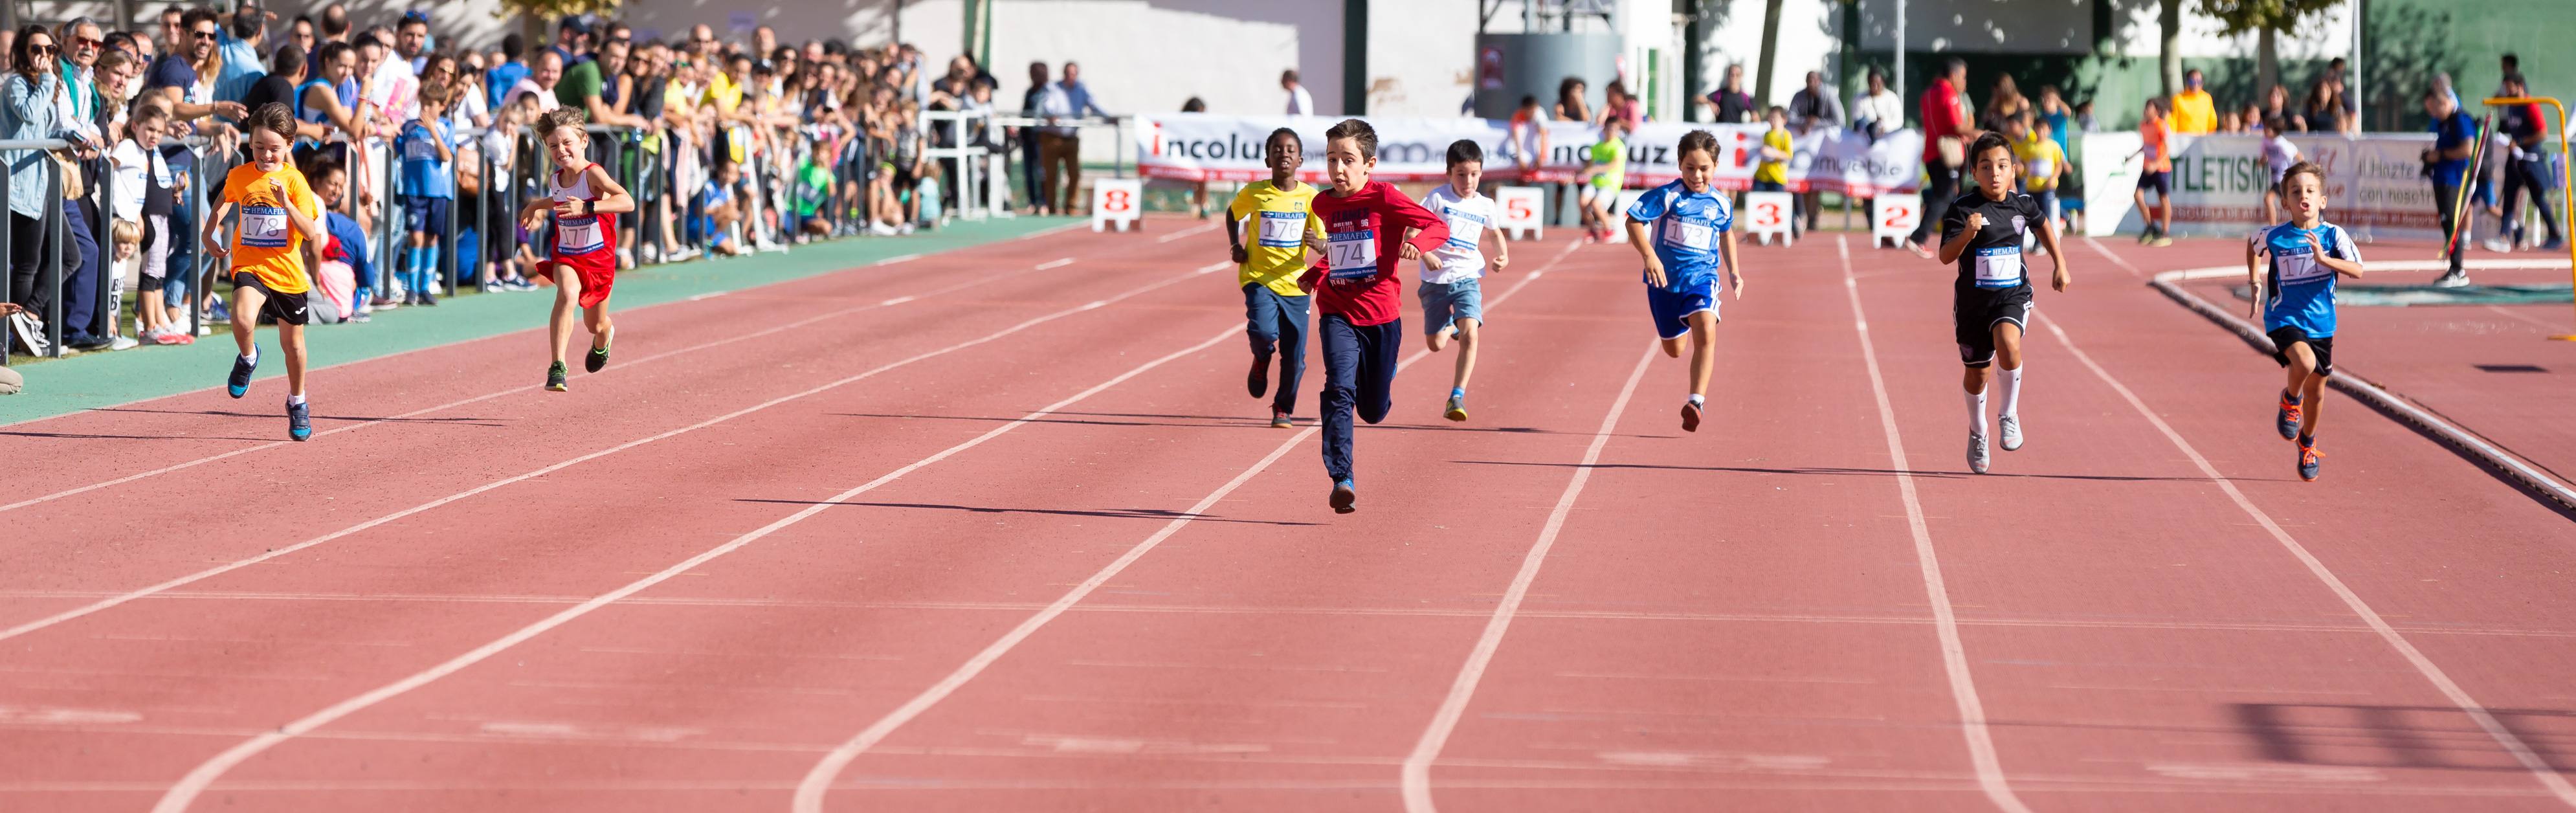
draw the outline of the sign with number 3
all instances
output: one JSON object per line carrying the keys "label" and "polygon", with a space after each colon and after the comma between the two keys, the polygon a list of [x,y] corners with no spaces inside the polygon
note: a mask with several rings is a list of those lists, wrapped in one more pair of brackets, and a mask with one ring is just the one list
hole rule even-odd
{"label": "sign with number 3", "polygon": [[1748,236],[1757,237],[1767,246],[1775,236],[1785,245],[1793,239],[1792,219],[1796,211],[1795,200],[1791,194],[1783,192],[1750,192],[1745,197],[1743,229]]}

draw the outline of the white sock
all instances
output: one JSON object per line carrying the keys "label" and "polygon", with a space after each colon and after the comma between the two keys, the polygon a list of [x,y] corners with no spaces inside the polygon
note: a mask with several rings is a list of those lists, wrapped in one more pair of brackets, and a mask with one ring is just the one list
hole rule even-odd
{"label": "white sock", "polygon": [[1704,396],[1699,394],[1694,394],[1689,396],[1688,400],[1692,405],[1699,406],[1704,406]]}
{"label": "white sock", "polygon": [[298,406],[306,404],[306,396],[299,394],[288,395],[287,402],[289,406]]}
{"label": "white sock", "polygon": [[255,346],[254,349],[248,354],[241,356],[241,358],[254,365],[258,362],[259,352]]}
{"label": "white sock", "polygon": [[1983,437],[1986,433],[1986,406],[1987,398],[1985,392],[1964,393],[1966,404],[1970,414],[1970,427],[1973,434]]}
{"label": "white sock", "polygon": [[2001,390],[1999,396],[1999,415],[2018,417],[2017,409],[2020,398],[2022,378],[2022,369],[2001,370]]}

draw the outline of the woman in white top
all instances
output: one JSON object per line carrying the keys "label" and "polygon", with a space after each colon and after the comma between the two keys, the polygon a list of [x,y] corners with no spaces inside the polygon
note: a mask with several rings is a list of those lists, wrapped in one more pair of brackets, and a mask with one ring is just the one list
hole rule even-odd
{"label": "woman in white top", "polygon": [[1851,110],[1852,127],[1875,139],[1904,126],[1905,120],[1902,98],[1886,86],[1886,77],[1882,70],[1874,67],[1867,71],[1868,91],[1855,102]]}

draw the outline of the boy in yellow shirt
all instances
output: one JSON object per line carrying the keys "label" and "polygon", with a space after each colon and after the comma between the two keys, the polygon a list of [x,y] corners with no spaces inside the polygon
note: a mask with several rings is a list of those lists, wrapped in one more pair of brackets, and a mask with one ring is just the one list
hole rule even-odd
{"label": "boy in yellow shirt", "polygon": [[[251,161],[236,166],[228,173],[218,205],[206,220],[200,242],[212,256],[231,256],[230,274],[234,287],[232,330],[240,351],[228,380],[228,393],[234,398],[244,397],[259,359],[253,333],[259,316],[267,315],[276,322],[287,369],[290,438],[302,442],[311,436],[309,409],[305,400],[306,351],[302,327],[308,322],[307,295],[311,288],[300,252],[305,242],[326,240],[320,203],[300,171],[287,158],[297,129],[291,110],[283,103],[269,103],[252,112],[246,122]],[[239,227],[229,242],[218,236],[226,220],[237,207],[241,214]]]}
{"label": "boy in yellow shirt", "polygon": [[1768,130],[1763,135],[1759,163],[1753,176],[1752,191],[1786,192],[1787,167],[1794,150],[1793,136],[1786,126],[1787,116],[1785,108],[1773,105],[1767,113]]}
{"label": "boy in yellow shirt", "polygon": [[1279,128],[1265,142],[1265,162],[1272,172],[1271,179],[1246,185],[1230,204],[1228,234],[1233,261],[1241,265],[1238,281],[1244,296],[1253,360],[1246,382],[1251,397],[1260,398],[1269,390],[1269,366],[1275,353],[1279,358],[1278,384],[1272,402],[1272,427],[1290,428],[1300,378],[1304,368],[1303,348],[1309,327],[1309,295],[1300,285],[1308,236],[1323,233],[1310,212],[1317,187],[1299,182],[1295,174],[1302,163],[1302,139],[1293,129]]}
{"label": "boy in yellow shirt", "polygon": [[2052,137],[2047,119],[2035,117],[2027,110],[2008,122],[2008,132],[2025,181],[2025,191],[2037,201],[2051,224],[2063,229],[2057,189],[2068,167],[2064,152]]}

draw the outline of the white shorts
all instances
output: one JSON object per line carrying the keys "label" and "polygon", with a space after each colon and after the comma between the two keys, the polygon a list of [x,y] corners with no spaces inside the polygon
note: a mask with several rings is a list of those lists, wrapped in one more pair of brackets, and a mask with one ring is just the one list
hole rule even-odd
{"label": "white shorts", "polygon": [[166,277],[167,261],[171,246],[167,217],[160,215],[146,215],[146,229],[149,239],[140,248],[140,274],[145,278],[160,279]]}

